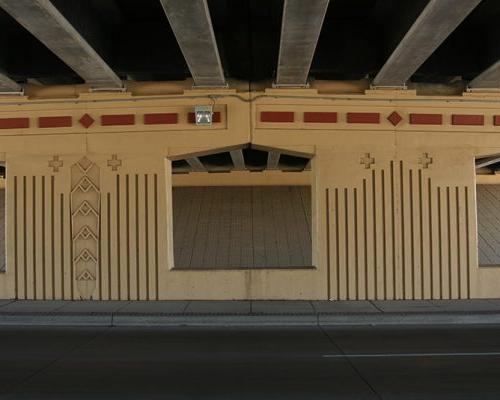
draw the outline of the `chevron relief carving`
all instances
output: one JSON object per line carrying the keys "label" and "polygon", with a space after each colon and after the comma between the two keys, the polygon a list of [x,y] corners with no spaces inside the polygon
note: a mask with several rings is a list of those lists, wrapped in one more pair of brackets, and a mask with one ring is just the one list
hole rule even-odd
{"label": "chevron relief carving", "polygon": [[90,190],[94,190],[98,192],[99,192],[99,190],[90,180],[87,176],[83,176],[82,178],[77,184],[73,190],[74,191],[76,190],[80,190],[85,193],[89,191]]}
{"label": "chevron relief carving", "polygon": [[87,270],[85,270],[75,279],[80,282],[85,281],[95,281],[95,276]]}
{"label": "chevron relief carving", "polygon": [[75,236],[74,239],[88,239],[89,237],[92,239],[97,241],[98,239],[90,229],[88,226],[84,226]]}
{"label": "chevron relief carving", "polygon": [[99,216],[99,214],[92,206],[87,200],[83,200],[80,206],[76,209],[74,213],[75,215],[77,214],[82,216],[86,216],[90,214],[97,217]]}
{"label": "chevron relief carving", "polygon": [[79,297],[83,299],[92,299],[96,286],[96,278],[99,266],[99,235],[100,213],[100,168],[87,158],[83,157],[71,167],[71,220],[72,230],[73,268]]}

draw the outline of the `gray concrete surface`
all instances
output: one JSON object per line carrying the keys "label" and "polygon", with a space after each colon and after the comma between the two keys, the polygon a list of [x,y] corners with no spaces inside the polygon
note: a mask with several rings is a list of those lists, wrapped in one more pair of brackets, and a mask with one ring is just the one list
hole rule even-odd
{"label": "gray concrete surface", "polygon": [[[122,87],[122,81],[106,62],[101,54],[107,47],[105,43],[107,39],[100,31],[89,17],[79,8],[80,12],[72,13],[76,7],[64,2],[57,2],[57,6],[49,1],[11,0],[0,0],[0,7],[47,47],[60,59],[87,83],[95,87],[116,88]],[[86,40],[91,37],[91,42]]]}
{"label": "gray concrete surface", "polygon": [[52,301],[0,300],[0,326],[134,326],[253,326],[298,326],[393,325],[492,324],[500,324],[500,299],[485,300],[379,301],[134,301]]}
{"label": "gray concrete surface", "polygon": [[260,328],[225,327],[221,328],[52,328],[0,328],[0,397],[7,399],[226,399],[357,399],[498,399],[500,391],[500,330],[500,326],[384,328],[377,327],[347,328],[330,327]]}
{"label": "gray concrete surface", "polygon": [[[187,2],[180,0],[161,0],[162,5],[176,39],[196,86],[207,87],[224,87],[226,82],[217,44],[207,3],[202,0],[195,0]],[[156,40],[163,40],[159,36]]]}

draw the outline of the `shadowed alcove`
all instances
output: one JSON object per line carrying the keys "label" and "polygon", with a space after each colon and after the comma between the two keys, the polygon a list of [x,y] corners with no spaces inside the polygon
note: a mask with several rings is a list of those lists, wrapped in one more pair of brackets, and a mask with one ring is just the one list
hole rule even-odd
{"label": "shadowed alcove", "polygon": [[183,158],[172,162],[173,182],[172,194],[173,200],[173,218],[174,260],[175,268],[192,270],[207,269],[276,268],[307,268],[312,266],[310,158],[303,155],[289,154],[273,149],[258,149],[247,147]]}

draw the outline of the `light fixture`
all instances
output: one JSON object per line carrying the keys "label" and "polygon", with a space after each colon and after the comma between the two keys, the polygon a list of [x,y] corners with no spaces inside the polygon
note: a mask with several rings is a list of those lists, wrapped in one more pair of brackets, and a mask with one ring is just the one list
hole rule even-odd
{"label": "light fixture", "polygon": [[195,119],[196,125],[201,125],[203,126],[212,125],[213,107],[210,105],[205,105],[203,106],[195,106]]}

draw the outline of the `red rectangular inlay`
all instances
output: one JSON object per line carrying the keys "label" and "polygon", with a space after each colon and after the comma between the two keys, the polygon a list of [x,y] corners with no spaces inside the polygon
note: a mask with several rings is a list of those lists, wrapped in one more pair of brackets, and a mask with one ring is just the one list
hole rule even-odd
{"label": "red rectangular inlay", "polygon": [[120,115],[102,115],[101,118],[101,125],[103,126],[122,125],[134,125],[135,123],[135,115],[133,114],[124,114]]}
{"label": "red rectangular inlay", "polygon": [[145,114],[144,117],[144,124],[148,125],[161,124],[177,124],[178,122],[178,114],[176,113],[153,113],[149,114]]}
{"label": "red rectangular inlay", "polygon": [[58,116],[54,117],[40,117],[38,120],[38,124],[39,128],[63,127],[71,127],[72,125],[72,117],[70,116]]}
{"label": "red rectangular inlay", "polygon": [[15,129],[28,128],[30,124],[29,119],[30,118],[0,118],[0,129]]}
{"label": "red rectangular inlay", "polygon": [[347,122],[350,123],[367,123],[376,124],[380,123],[380,114],[378,113],[365,113],[349,112],[351,113],[347,113]]}
{"label": "red rectangular inlay", "polygon": [[294,112],[279,112],[265,111],[260,113],[260,116],[261,122],[276,122],[281,123],[294,122]]}
{"label": "red rectangular inlay", "polygon": [[443,119],[442,114],[410,114],[410,124],[419,125],[442,125],[442,123]]}
{"label": "red rectangular inlay", "polygon": [[480,126],[484,125],[484,115],[469,115],[457,114],[453,114],[452,117],[452,125],[480,125]]}
{"label": "red rectangular inlay", "polygon": [[[215,123],[220,123],[221,121],[221,113],[219,112],[213,112],[212,118],[212,122]],[[192,113],[192,112],[188,114],[188,123],[195,123],[195,113]]]}
{"label": "red rectangular inlay", "polygon": [[336,123],[337,121],[337,113],[335,112],[304,112],[304,122],[309,123]]}
{"label": "red rectangular inlay", "polygon": [[494,118],[494,126],[500,126],[500,115],[495,115]]}

